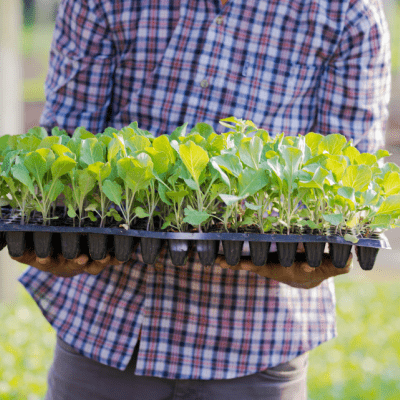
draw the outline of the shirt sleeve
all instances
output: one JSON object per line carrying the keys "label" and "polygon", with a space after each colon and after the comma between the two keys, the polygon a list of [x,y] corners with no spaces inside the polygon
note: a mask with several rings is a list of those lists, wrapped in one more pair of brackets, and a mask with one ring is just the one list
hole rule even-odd
{"label": "shirt sleeve", "polygon": [[59,8],[50,53],[49,67],[45,83],[46,103],[39,123],[49,131],[52,127],[57,126],[72,134],[76,127],[82,126],[93,133],[102,132],[106,127],[110,105],[112,101],[112,85],[115,60],[115,51],[112,36],[103,7],[105,1],[87,0],[63,0]]}
{"label": "shirt sleeve", "polygon": [[324,134],[335,133],[344,134],[348,139],[353,139],[354,144],[363,152],[374,152],[385,144],[385,132],[388,115],[388,105],[390,97],[391,70],[389,31],[380,0],[373,0],[369,2],[358,0],[350,0],[342,32],[335,51],[325,69],[318,92],[318,107],[317,120],[314,131]]}

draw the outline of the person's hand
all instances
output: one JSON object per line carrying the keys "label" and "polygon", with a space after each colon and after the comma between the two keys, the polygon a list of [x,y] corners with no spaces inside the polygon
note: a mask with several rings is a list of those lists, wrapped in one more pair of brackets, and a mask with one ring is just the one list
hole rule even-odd
{"label": "person's hand", "polygon": [[71,277],[85,272],[94,275],[98,274],[109,265],[119,265],[123,263],[108,255],[103,260],[97,261],[90,260],[87,255],[81,255],[72,260],[65,259],[60,253],[55,258],[51,257],[41,258],[36,257],[35,252],[26,250],[22,257],[10,257],[13,259],[24,264],[30,265],[42,271],[49,272],[55,275],[63,277]]}
{"label": "person's hand", "polygon": [[325,279],[339,275],[348,273],[352,267],[352,255],[351,253],[345,268],[336,268],[332,263],[328,255],[324,254],[324,257],[320,266],[316,268],[309,266],[306,261],[296,261],[289,267],[284,267],[277,262],[268,263],[263,266],[255,266],[251,261],[250,257],[242,257],[241,261],[235,266],[230,266],[227,264],[224,256],[218,256],[216,260],[216,264],[223,268],[229,268],[233,270],[245,270],[254,272],[261,276],[272,279],[296,288],[311,289],[321,284]]}

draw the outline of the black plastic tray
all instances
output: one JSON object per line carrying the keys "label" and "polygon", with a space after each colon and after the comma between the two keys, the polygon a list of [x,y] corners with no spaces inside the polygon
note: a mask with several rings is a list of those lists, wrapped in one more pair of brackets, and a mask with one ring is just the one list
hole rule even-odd
{"label": "black plastic tray", "polygon": [[[268,255],[271,242],[276,242],[279,260],[283,266],[289,267],[296,258],[297,243],[330,243],[330,254],[333,264],[338,268],[344,268],[353,244],[340,236],[331,236],[304,234],[289,234],[221,233],[201,233],[157,232],[131,229],[115,228],[52,226],[47,226],[30,224],[22,225],[11,223],[0,222],[0,243],[7,243],[10,255],[17,257],[25,247],[33,247],[38,255],[44,257],[55,252],[62,252],[65,257],[71,259],[82,253],[89,254],[92,259],[103,259],[107,253],[111,253],[121,261],[127,261],[138,243],[141,242],[142,255],[145,262],[151,264],[155,262],[161,248],[167,241],[172,261],[175,265],[183,265],[186,261],[189,249],[194,247],[198,253],[203,265],[213,265],[218,252],[220,240],[222,242],[225,256],[229,265],[236,265],[242,255],[243,242],[249,242],[252,261],[257,265],[263,265],[268,262]],[[355,244],[361,268],[368,270],[372,268],[375,262],[376,255],[379,249],[392,249],[385,235],[381,234],[378,238],[362,238]],[[323,255],[324,245],[310,246],[305,245],[307,260],[311,266],[318,267],[321,262]]]}

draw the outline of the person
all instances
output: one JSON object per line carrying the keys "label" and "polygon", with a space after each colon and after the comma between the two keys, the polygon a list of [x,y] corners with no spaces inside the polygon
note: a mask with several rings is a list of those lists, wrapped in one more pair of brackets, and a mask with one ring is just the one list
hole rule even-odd
{"label": "person", "polygon": [[[379,0],[227,0],[184,1],[170,0],[141,1],[123,0],[63,0],[59,8],[51,49],[50,65],[46,81],[46,103],[39,123],[49,131],[56,125],[70,133],[79,125],[96,134],[109,126],[119,129],[136,120],[141,128],[157,134],[169,133],[186,122],[190,128],[198,122],[210,123],[219,134],[224,128],[217,121],[230,116],[250,120],[271,134],[340,133],[357,143],[358,150],[372,152],[383,146],[390,84],[390,57],[388,29]],[[29,252],[17,260],[31,265],[19,279],[57,333],[56,353],[49,372],[47,399],[241,399],[307,399],[306,377],[309,351],[336,336],[334,276],[350,272],[351,256],[345,269],[336,269],[327,258],[320,267],[313,269],[304,262],[295,262],[289,269],[275,264],[257,268],[246,258],[235,267],[228,267],[221,255],[212,268],[203,268],[194,252],[185,266],[173,267],[165,248],[155,265],[144,265],[137,251],[130,262],[122,264],[109,256],[103,261],[93,262],[83,255],[72,261],[59,258],[38,259]]]}

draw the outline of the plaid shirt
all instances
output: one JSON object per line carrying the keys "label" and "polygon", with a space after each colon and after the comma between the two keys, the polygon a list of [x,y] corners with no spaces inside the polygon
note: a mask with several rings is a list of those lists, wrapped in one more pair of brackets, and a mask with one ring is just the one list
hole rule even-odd
{"label": "plaid shirt", "polygon": [[[251,120],[274,135],[281,132],[293,135],[313,131],[325,134],[339,132],[357,141],[360,151],[374,151],[383,145],[390,83],[390,57],[388,31],[380,3],[376,0],[230,0],[224,7],[216,0],[195,1],[159,0],[147,1],[117,0],[63,0],[59,10],[51,52],[50,67],[46,82],[47,100],[40,124],[47,128],[59,126],[71,132],[79,125],[93,132],[101,132],[108,126],[121,128],[136,120],[140,127],[156,134],[169,133],[186,121],[191,128],[196,122],[208,122],[220,133],[218,120],[232,115]],[[63,340],[85,356],[121,370],[126,368],[141,330],[141,339],[136,374],[182,379],[224,379],[248,375],[290,360],[336,336],[334,283],[332,278],[311,290],[297,289],[246,271],[225,270],[216,265],[212,268],[202,268],[197,258],[191,258],[184,267],[174,267],[165,253],[155,266],[134,261],[105,269],[98,275],[81,274],[71,278],[60,278],[30,267],[19,279],[36,301],[47,319]]]}

